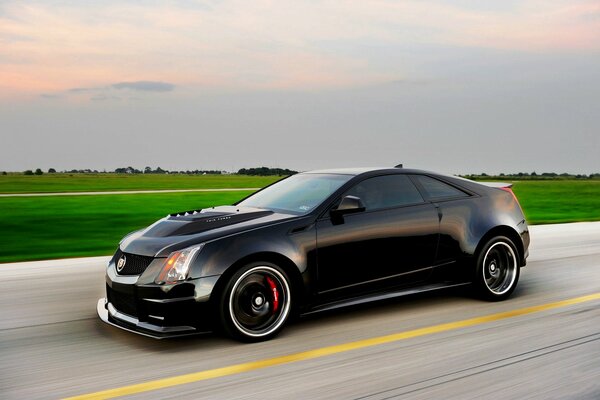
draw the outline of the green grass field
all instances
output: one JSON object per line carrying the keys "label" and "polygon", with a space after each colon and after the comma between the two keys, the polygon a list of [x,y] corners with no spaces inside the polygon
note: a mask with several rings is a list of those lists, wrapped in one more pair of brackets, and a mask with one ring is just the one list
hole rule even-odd
{"label": "green grass field", "polygon": [[0,209],[4,211],[0,216],[0,262],[84,256],[104,255],[109,254],[115,250],[120,239],[127,233],[146,226],[170,213],[224,204],[231,204],[253,192],[251,191],[230,192],[176,193],[156,194],[30,197],[16,197],[0,198]]}
{"label": "green grass field", "polygon": [[518,181],[514,182],[513,190],[517,196],[530,224],[544,224],[589,221],[600,221],[600,180],[574,180],[568,181],[558,180],[550,181]]}
{"label": "green grass field", "polygon": [[216,175],[142,174],[76,174],[61,173],[57,174],[46,174],[38,176],[27,176],[19,174],[0,175],[0,193],[38,193],[61,192],[112,191],[145,190],[190,189],[225,188],[256,188],[263,187],[281,178],[277,176]]}
{"label": "green grass field", "polygon": [[[233,203],[251,192],[245,191],[229,192],[176,193],[154,194],[74,196],[49,197],[12,197],[0,198],[0,262],[84,256],[105,255],[113,252],[122,236],[129,232],[143,227],[172,212]],[[514,188],[530,224],[536,224],[600,220],[600,181],[519,181],[514,183]],[[208,187],[212,184],[221,187],[257,187],[271,182],[278,177],[259,178],[231,176],[205,177],[184,177],[181,182],[195,182],[196,187]],[[85,180],[85,184],[71,185],[63,183],[64,190],[71,191],[76,189],[89,191],[125,189],[133,188],[124,184],[107,183],[96,177],[96,184]],[[145,187],[139,175],[132,179],[136,189],[163,188],[186,188],[162,179],[151,179],[145,182],[158,185]],[[31,184],[24,184],[21,191],[30,191]]]}

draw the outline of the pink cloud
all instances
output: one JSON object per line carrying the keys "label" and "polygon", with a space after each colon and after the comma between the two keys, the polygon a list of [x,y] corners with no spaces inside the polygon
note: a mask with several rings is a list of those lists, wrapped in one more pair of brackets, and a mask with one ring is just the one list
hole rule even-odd
{"label": "pink cloud", "polygon": [[19,2],[8,2],[3,7],[4,16],[0,16],[0,83],[3,93],[36,93],[66,90],[73,87],[107,85],[115,82],[149,80],[171,82],[181,85],[244,89],[253,88],[312,88],[360,85],[403,78],[403,64],[373,65],[366,55],[359,52],[338,54],[321,50],[317,43],[325,41],[361,42],[379,45],[403,45],[418,46],[424,44],[479,47],[538,52],[552,52],[600,50],[600,5],[595,1],[523,1],[511,12],[498,12],[467,9],[441,3],[414,1],[397,2],[380,0],[368,1],[277,2],[258,0],[251,2],[235,0],[220,3],[211,10],[114,3],[80,6],[58,7],[43,4],[25,5]]}

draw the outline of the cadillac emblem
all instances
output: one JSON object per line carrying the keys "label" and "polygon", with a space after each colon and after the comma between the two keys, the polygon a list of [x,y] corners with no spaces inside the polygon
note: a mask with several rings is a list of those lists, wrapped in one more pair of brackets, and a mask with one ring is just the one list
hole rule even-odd
{"label": "cadillac emblem", "polygon": [[119,260],[118,259],[117,266],[117,272],[121,272],[125,266],[126,264],[126,256],[124,255],[123,254]]}

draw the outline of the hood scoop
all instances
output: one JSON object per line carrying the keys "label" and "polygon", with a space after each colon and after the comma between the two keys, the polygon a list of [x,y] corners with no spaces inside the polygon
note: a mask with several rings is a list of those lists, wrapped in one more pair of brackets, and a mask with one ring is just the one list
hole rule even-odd
{"label": "hood scoop", "polygon": [[273,211],[257,211],[234,213],[229,212],[209,211],[203,212],[199,210],[195,210],[168,215],[169,216],[150,227],[143,235],[148,236],[161,237],[187,235],[199,233],[252,220],[273,214]]}

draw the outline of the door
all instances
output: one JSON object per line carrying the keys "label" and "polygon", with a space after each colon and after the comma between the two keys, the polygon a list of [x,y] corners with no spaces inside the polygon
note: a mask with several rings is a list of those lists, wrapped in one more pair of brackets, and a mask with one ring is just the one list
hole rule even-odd
{"label": "door", "polygon": [[359,197],[365,206],[365,211],[345,215],[341,218],[331,218],[328,214],[317,222],[317,249],[318,291],[322,294],[334,294],[343,291],[357,293],[387,286],[397,286],[424,280],[429,276],[436,253],[439,229],[439,220],[436,207],[425,201],[410,179],[406,175],[396,174],[368,178],[358,183],[341,197],[348,195]]}

